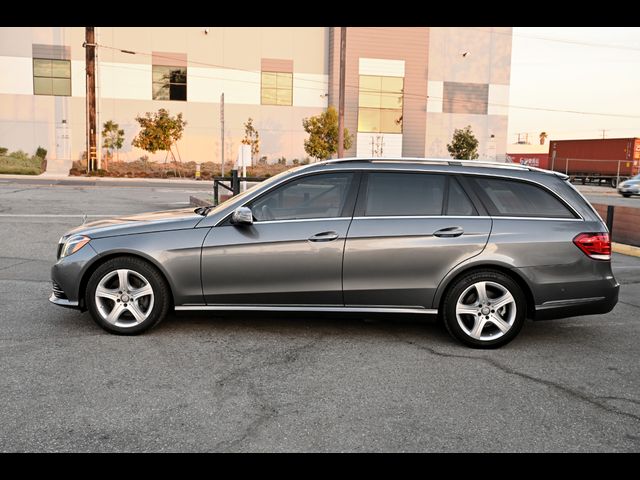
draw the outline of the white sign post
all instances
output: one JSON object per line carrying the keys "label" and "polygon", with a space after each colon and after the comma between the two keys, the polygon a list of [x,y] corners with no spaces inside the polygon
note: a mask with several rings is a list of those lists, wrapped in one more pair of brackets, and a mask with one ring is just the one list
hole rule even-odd
{"label": "white sign post", "polygon": [[[237,158],[235,166],[237,170],[239,170],[241,177],[246,177],[246,167],[251,164],[251,145],[241,144],[239,149]],[[246,189],[246,181],[241,181],[241,192],[244,192]]]}

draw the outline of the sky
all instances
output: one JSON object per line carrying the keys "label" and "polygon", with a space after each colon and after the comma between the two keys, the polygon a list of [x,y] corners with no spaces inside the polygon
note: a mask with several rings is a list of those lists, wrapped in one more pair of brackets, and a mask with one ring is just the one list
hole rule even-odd
{"label": "sky", "polygon": [[[508,146],[516,142],[518,133],[528,132],[530,143],[537,142],[541,131],[546,131],[549,135],[548,139],[589,138],[602,138],[604,129],[606,138],[627,137],[640,137],[640,27],[513,27]],[[606,113],[611,115],[595,115],[515,108],[515,106],[534,107],[543,109]]]}

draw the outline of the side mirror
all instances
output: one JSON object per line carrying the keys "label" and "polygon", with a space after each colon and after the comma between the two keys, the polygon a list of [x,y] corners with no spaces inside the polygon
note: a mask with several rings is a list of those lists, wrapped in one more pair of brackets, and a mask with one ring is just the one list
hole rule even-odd
{"label": "side mirror", "polygon": [[237,225],[253,225],[253,215],[251,209],[247,207],[238,207],[232,214],[231,219],[231,223]]}

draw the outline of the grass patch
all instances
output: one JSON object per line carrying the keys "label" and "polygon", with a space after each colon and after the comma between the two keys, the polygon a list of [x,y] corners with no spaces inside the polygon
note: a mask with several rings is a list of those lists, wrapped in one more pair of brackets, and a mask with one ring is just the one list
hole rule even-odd
{"label": "grass patch", "polygon": [[46,161],[37,156],[29,156],[25,152],[17,151],[7,155],[0,155],[0,174],[10,174],[37,175],[42,174],[46,167]]}

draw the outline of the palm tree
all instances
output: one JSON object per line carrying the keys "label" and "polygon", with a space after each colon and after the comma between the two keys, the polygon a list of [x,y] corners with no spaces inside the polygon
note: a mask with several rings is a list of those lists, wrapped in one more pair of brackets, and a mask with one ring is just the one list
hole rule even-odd
{"label": "palm tree", "polygon": [[548,134],[544,131],[543,131],[539,134],[540,144],[540,145],[544,145],[545,141],[548,136]]}

